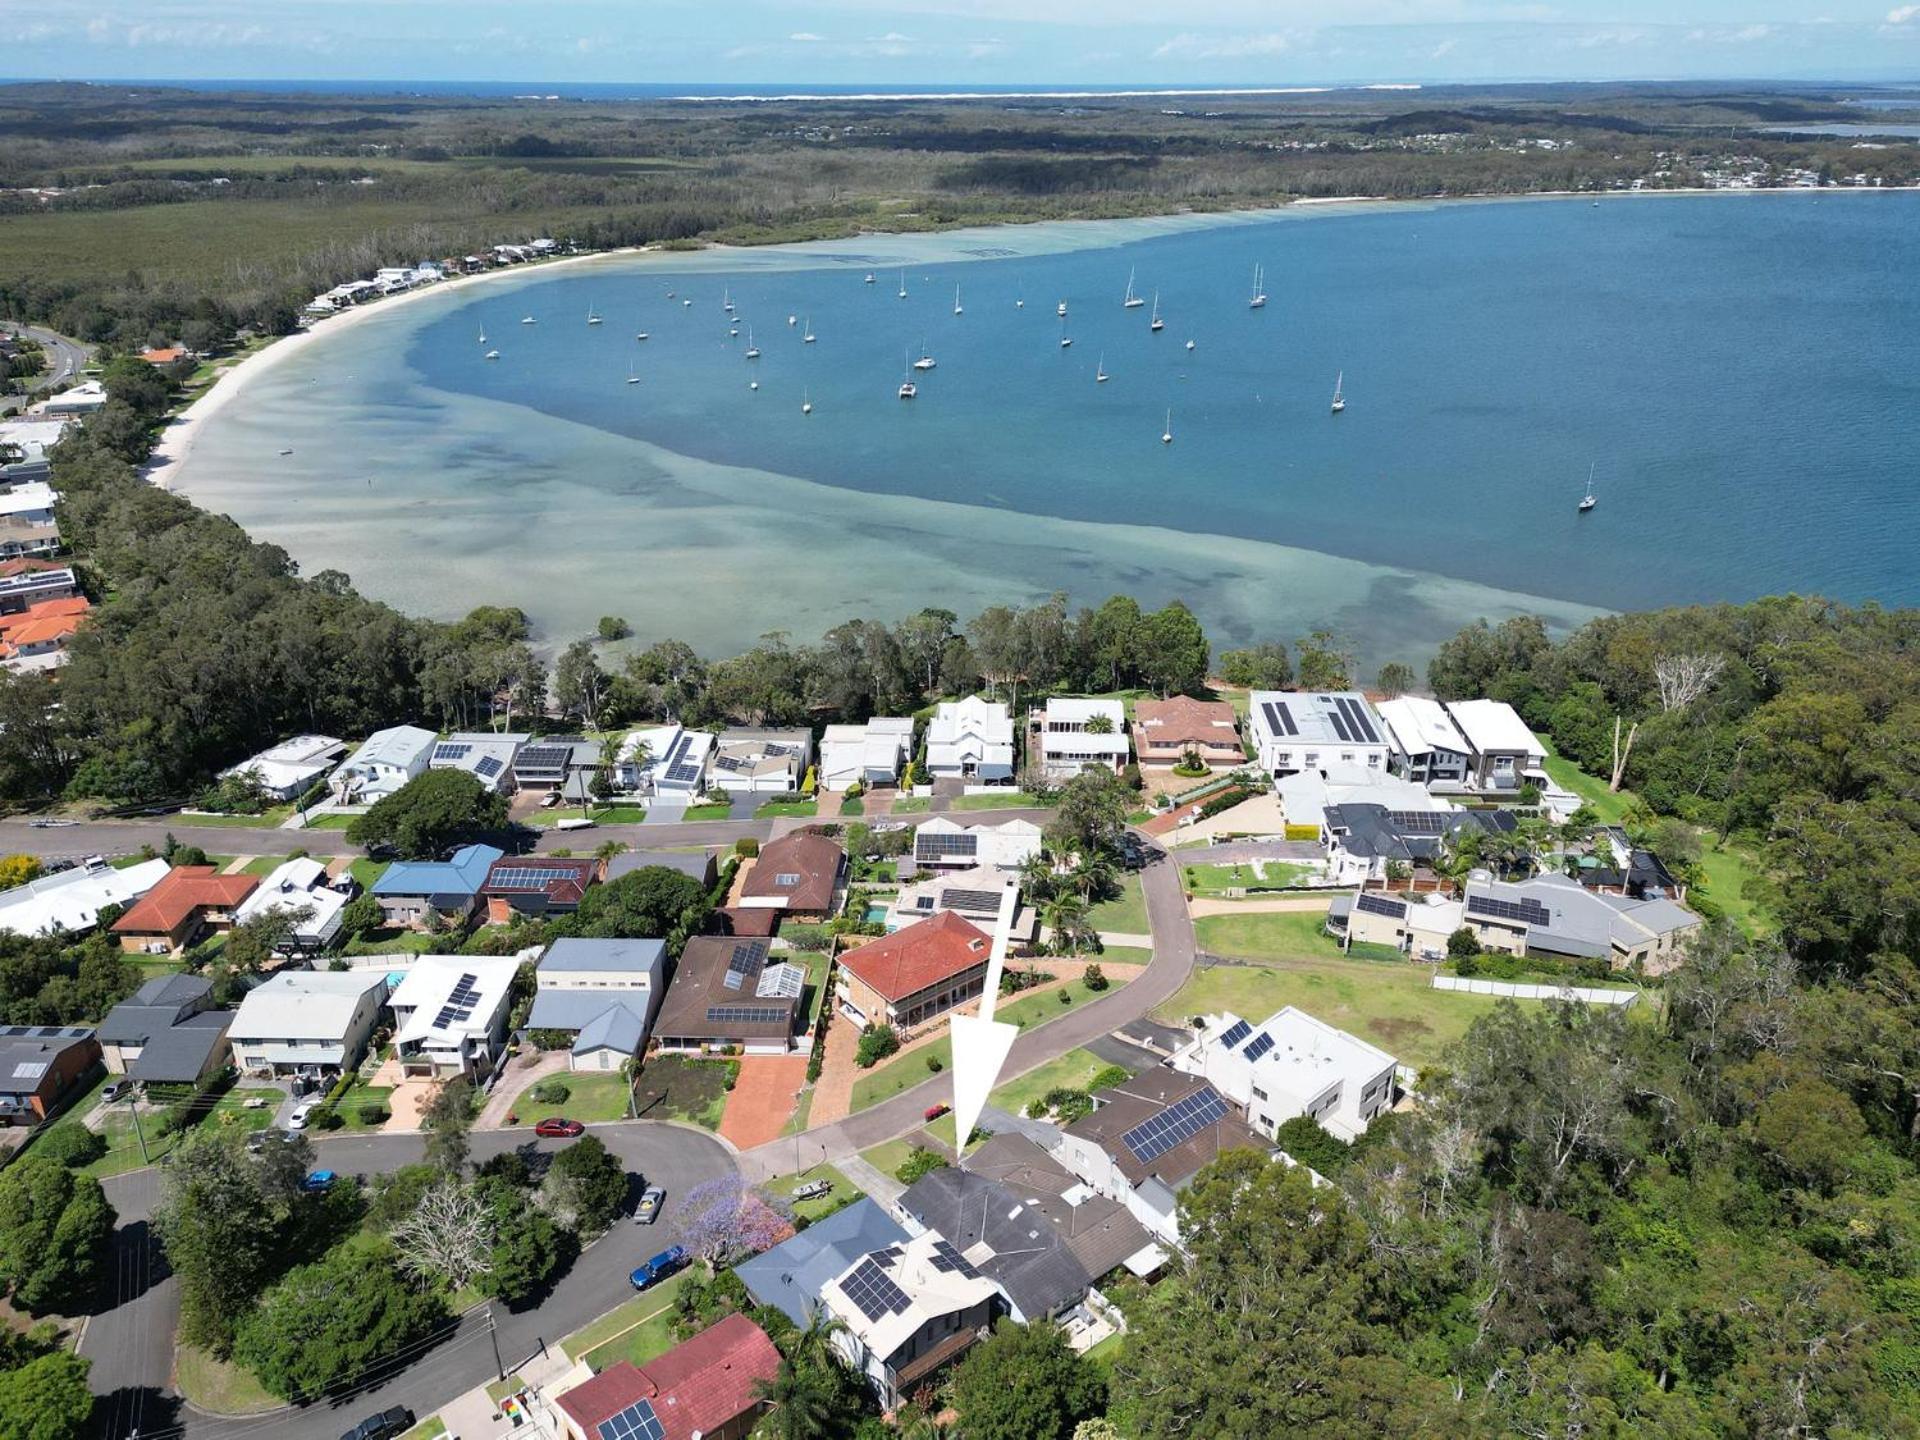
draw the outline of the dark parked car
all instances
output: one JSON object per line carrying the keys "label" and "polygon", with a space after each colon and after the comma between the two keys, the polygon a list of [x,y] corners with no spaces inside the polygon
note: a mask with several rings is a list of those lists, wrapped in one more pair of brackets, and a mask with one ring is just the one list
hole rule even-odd
{"label": "dark parked car", "polygon": [[413,1412],[403,1407],[395,1407],[366,1418],[342,1436],[340,1440],[395,1440],[413,1427],[416,1421]]}
{"label": "dark parked car", "polygon": [[585,1127],[583,1123],[560,1117],[549,1117],[538,1122],[535,1127],[535,1135],[545,1138],[574,1138],[584,1133]]}
{"label": "dark parked car", "polygon": [[646,1261],[631,1273],[630,1280],[633,1290],[643,1291],[672,1275],[685,1266],[688,1258],[683,1246],[676,1245]]}

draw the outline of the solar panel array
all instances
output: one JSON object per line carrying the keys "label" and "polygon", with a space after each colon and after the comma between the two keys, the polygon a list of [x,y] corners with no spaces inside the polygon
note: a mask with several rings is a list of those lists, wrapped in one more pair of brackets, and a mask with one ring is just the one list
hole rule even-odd
{"label": "solar panel array", "polygon": [[668,783],[679,784],[690,783],[699,777],[701,767],[696,763],[688,763],[686,756],[693,743],[692,733],[682,730],[669,750],[663,779]]}
{"label": "solar panel array", "polygon": [[476,774],[483,778],[491,779],[498,775],[504,767],[502,761],[494,756],[485,756],[478,761],[474,767]]}
{"label": "solar panel array", "polygon": [[997,913],[1000,897],[998,892],[985,890],[954,888],[942,891],[942,899],[946,909],[981,913]]}
{"label": "solar panel array", "polygon": [[715,759],[715,767],[723,772],[736,773],[749,769],[756,761],[752,759],[721,753]]}
{"label": "solar panel array", "polygon": [[734,945],[722,981],[723,987],[737,992],[748,978],[764,965],[764,954],[759,946],[750,943]]}
{"label": "solar panel array", "polygon": [[784,1022],[789,1017],[789,1010],[784,1007],[768,1007],[737,1005],[719,1005],[707,1007],[707,1021],[713,1024],[772,1024]]}
{"label": "solar panel array", "polygon": [[1437,836],[1445,833],[1447,826],[1447,816],[1445,812],[1433,811],[1388,811],[1386,818],[1402,835]]}
{"label": "solar panel array", "polygon": [[879,1321],[884,1315],[904,1313],[911,1305],[908,1296],[881,1267],[874,1257],[868,1256],[841,1284],[842,1291],[869,1321]]}
{"label": "solar panel array", "polygon": [[571,760],[572,747],[568,745],[528,745],[520,751],[516,764],[516,769],[532,771],[537,770],[563,769]]}
{"label": "solar panel array", "polygon": [[1252,1033],[1252,1026],[1243,1019],[1235,1022],[1220,1038],[1220,1043],[1227,1048],[1236,1047]]}
{"label": "solar panel array", "polygon": [[470,1020],[480,998],[475,973],[462,973],[433,1023],[432,1028],[445,1030],[450,1023],[464,1023]]}
{"label": "solar panel array", "polygon": [[933,1245],[931,1262],[935,1270],[944,1273],[957,1273],[966,1278],[975,1279],[982,1278],[979,1271],[945,1239],[938,1239]]}
{"label": "solar panel array", "polygon": [[1322,695],[1318,698],[1337,737],[1344,742],[1376,744],[1381,742],[1363,703],[1351,697]]}
{"label": "solar panel array", "polygon": [[1362,912],[1397,919],[1404,919],[1406,914],[1405,903],[1377,895],[1363,894],[1356,898],[1356,909]]}
{"label": "solar panel array", "polygon": [[971,858],[977,855],[978,837],[971,833],[930,833],[922,832],[916,835],[915,844],[916,859],[926,861],[941,859]]}
{"label": "solar panel array", "polygon": [[436,762],[451,762],[463,759],[473,749],[472,744],[443,742],[436,745],[432,758]]}
{"label": "solar panel array", "polygon": [[574,878],[572,869],[523,866],[495,870],[489,877],[488,886],[493,889],[543,890],[553,883]]}
{"label": "solar panel array", "polygon": [[1141,1164],[1148,1164],[1163,1154],[1222,1119],[1228,1112],[1227,1103],[1210,1087],[1206,1087],[1179,1101],[1161,1113],[1122,1133],[1121,1140]]}
{"label": "solar panel array", "polygon": [[598,1440],[665,1440],[665,1428],[648,1399],[640,1399],[596,1426]]}
{"label": "solar panel array", "polygon": [[1269,731],[1277,737],[1293,737],[1299,734],[1297,725],[1286,702],[1263,702],[1262,710],[1267,720]]}
{"label": "solar panel array", "polygon": [[1247,1062],[1256,1062],[1273,1049],[1275,1043],[1269,1033],[1262,1031],[1245,1048],[1242,1053]]}
{"label": "solar panel array", "polygon": [[798,998],[802,992],[805,972],[799,967],[785,962],[765,967],[760,976],[755,991],[756,996],[763,998]]}
{"label": "solar panel array", "polygon": [[1500,900],[1481,894],[1469,895],[1466,904],[1466,912],[1538,926],[1545,926],[1551,923],[1551,915],[1547,908],[1538,901],[1526,899],[1517,902]]}

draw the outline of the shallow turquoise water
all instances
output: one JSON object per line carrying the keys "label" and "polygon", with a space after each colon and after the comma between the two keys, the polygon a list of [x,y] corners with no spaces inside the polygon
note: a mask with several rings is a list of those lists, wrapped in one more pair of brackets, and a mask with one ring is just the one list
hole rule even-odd
{"label": "shallow turquoise water", "polygon": [[[1542,607],[1563,624],[1601,608],[1734,598],[1787,589],[1912,603],[1920,402],[1920,195],[1822,194],[1378,208],[1192,223],[1059,226],[608,262],[434,297],[315,344],[207,426],[184,488],[288,546],[309,567],[340,565],[372,593],[448,614],[504,588],[561,635],[608,611],[721,648],[781,627],[803,637],[845,615],[1070,590],[1079,601],[1115,588],[1185,596],[1223,637],[1339,624],[1369,657],[1416,653],[1469,617]],[[1159,335],[1119,302],[1130,270],[1168,322]],[[912,403],[896,398],[908,354],[935,356]],[[1268,306],[1247,307],[1254,264],[1265,265]],[[265,461],[271,440],[299,436],[294,459]],[[1592,464],[1599,508],[1575,514]],[[1338,418],[1327,407],[1339,371],[1350,405]]]}

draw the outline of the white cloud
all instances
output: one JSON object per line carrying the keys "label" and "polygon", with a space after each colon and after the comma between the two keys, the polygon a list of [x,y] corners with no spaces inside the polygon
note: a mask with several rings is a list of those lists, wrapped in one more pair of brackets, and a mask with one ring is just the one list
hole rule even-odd
{"label": "white cloud", "polygon": [[1752,24],[1734,32],[1729,38],[1735,42],[1749,42],[1767,39],[1774,34],[1774,26],[1767,24]]}
{"label": "white cloud", "polygon": [[823,40],[822,35],[804,31],[790,34],[788,38],[790,42],[805,43],[817,43]]}
{"label": "white cloud", "polygon": [[1155,49],[1154,58],[1208,59],[1241,58],[1283,54],[1293,47],[1295,36],[1278,32],[1258,34],[1212,36],[1188,33],[1175,36]]}
{"label": "white cloud", "polygon": [[1920,4],[1909,4],[1889,11],[1886,18],[1886,23],[1890,25],[1903,25],[1920,16]]}
{"label": "white cloud", "polygon": [[1439,44],[1431,51],[1430,58],[1436,60],[1443,58],[1457,48],[1458,43],[1457,39],[1446,39]]}

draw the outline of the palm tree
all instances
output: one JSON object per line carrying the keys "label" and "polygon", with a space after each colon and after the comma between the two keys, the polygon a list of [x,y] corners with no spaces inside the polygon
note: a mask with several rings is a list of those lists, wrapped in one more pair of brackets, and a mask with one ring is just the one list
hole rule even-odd
{"label": "palm tree", "polygon": [[841,1433],[840,1386],[831,1371],[812,1365],[800,1365],[791,1356],[783,1357],[773,1378],[755,1381],[755,1394],[773,1406],[768,1433],[782,1440],[824,1440]]}
{"label": "palm tree", "polygon": [[1047,929],[1054,935],[1056,947],[1067,954],[1079,948],[1087,933],[1087,903],[1079,895],[1069,892],[1058,895],[1047,904],[1044,912]]}
{"label": "palm tree", "polygon": [[1037,851],[1021,865],[1021,888],[1035,905],[1043,904],[1055,894],[1059,886],[1059,879],[1051,859],[1042,851]]}
{"label": "palm tree", "polygon": [[1098,896],[1106,894],[1115,887],[1118,873],[1113,857],[1101,851],[1088,851],[1076,855],[1072,879],[1082,898],[1090,904]]}

